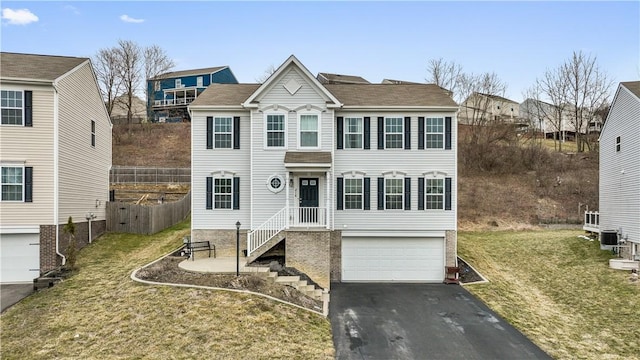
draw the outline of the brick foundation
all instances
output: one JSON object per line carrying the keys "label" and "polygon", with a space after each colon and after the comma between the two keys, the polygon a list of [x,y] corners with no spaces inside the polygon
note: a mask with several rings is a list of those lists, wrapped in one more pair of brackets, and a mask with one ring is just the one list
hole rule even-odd
{"label": "brick foundation", "polygon": [[[208,241],[216,247],[216,255],[220,257],[236,256],[236,230],[208,230],[198,229],[191,232],[192,241]],[[244,256],[242,250],[246,250],[247,246],[246,241],[246,230],[240,230],[240,257]],[[208,256],[207,252],[203,251],[195,252],[196,258],[203,258]]]}
{"label": "brick foundation", "polygon": [[322,287],[328,289],[330,284],[330,245],[333,231],[324,230],[295,230],[286,232],[286,254],[285,259],[287,267],[293,267],[304,273],[315,282]]}
{"label": "brick foundation", "polygon": [[[40,273],[42,274],[54,269],[62,264],[62,258],[56,254],[56,240],[55,235],[56,229],[56,225],[40,225]],[[88,221],[84,222],[74,222],[76,229],[75,228],[76,249],[79,250],[89,243]],[[92,221],[91,225],[92,231],[91,235],[92,241],[106,232],[106,220],[101,221]],[[59,243],[59,249],[62,254],[66,254],[68,243],[68,235],[62,230],[67,223],[59,225],[58,229]]]}
{"label": "brick foundation", "polygon": [[332,231],[330,241],[330,282],[342,282],[341,274],[342,266],[342,260],[341,262],[342,255],[341,251],[342,247],[342,232],[340,230]]}

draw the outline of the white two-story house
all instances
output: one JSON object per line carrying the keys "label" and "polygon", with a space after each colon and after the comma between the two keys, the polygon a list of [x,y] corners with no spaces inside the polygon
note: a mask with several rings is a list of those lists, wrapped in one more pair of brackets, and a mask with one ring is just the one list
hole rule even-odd
{"label": "white two-story house", "polygon": [[190,105],[192,120],[192,241],[208,240],[214,243],[221,255],[234,255],[236,251],[236,223],[240,222],[241,248],[248,251],[248,262],[278,243],[284,242],[286,265],[296,268],[327,289],[330,282],[364,281],[443,282],[446,266],[456,266],[457,105],[445,91],[435,84],[322,84],[292,55],[262,84],[213,84]]}

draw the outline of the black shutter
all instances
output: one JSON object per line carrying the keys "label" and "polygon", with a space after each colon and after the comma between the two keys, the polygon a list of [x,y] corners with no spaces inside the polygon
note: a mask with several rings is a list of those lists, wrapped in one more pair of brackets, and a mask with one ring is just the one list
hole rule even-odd
{"label": "black shutter", "polygon": [[404,179],[404,203],[405,201],[404,208],[406,210],[410,210],[411,208],[411,178],[407,177],[405,178]]}
{"label": "black shutter", "polygon": [[370,143],[370,117],[364,117],[364,128],[363,137],[364,137],[363,141],[364,149],[369,149],[371,148]]}
{"label": "black shutter", "polygon": [[213,178],[211,177],[206,177],[206,209],[210,211],[213,207]]}
{"label": "black shutter", "polygon": [[370,177],[366,177],[362,180],[364,180],[363,184],[364,184],[363,205],[364,210],[370,210]]}
{"label": "black shutter", "polygon": [[418,117],[418,150],[419,148],[421,150],[425,148],[425,118],[423,117]]}
{"label": "black shutter", "polygon": [[233,180],[233,205],[233,210],[239,210],[240,208],[240,203],[239,205],[240,199],[240,178],[238,177],[234,177]]}
{"label": "black shutter", "polygon": [[26,167],[24,168],[25,172],[25,178],[24,182],[25,190],[24,188],[25,197],[24,201],[27,202],[33,202],[33,167]]}
{"label": "black shutter", "polygon": [[378,181],[378,187],[377,191],[378,199],[378,210],[384,210],[384,181],[385,179],[379,176]]}
{"label": "black shutter", "polygon": [[336,139],[337,149],[343,149],[344,147],[344,135],[343,131],[344,127],[344,121],[343,117],[337,117],[336,124]]}
{"label": "black shutter", "polygon": [[206,122],[206,148],[209,149],[213,149],[213,117],[207,117]]}
{"label": "black shutter", "polygon": [[447,150],[451,150],[452,144],[452,118],[450,117],[445,117],[445,149]]}
{"label": "black shutter", "polygon": [[411,149],[411,117],[405,117],[404,120],[404,149],[409,150]]}
{"label": "black shutter", "polygon": [[384,117],[378,117],[378,149],[384,149]]}
{"label": "black shutter", "polygon": [[240,149],[240,118],[241,117],[237,116],[233,118],[233,149]]}
{"label": "black shutter", "polygon": [[338,176],[336,184],[336,188],[337,192],[336,197],[337,210],[343,210],[343,187],[344,185],[343,178]]}
{"label": "black shutter", "polygon": [[424,210],[425,206],[425,180],[423,177],[419,177],[418,180],[418,210]]}
{"label": "black shutter", "polygon": [[453,180],[449,177],[445,178],[445,210],[451,210],[452,206],[452,200],[451,195],[452,197],[452,191],[451,187],[452,185],[451,180]]}
{"label": "black shutter", "polygon": [[24,126],[28,127],[32,127],[33,126],[32,115],[33,111],[32,106],[32,91],[24,91],[25,114],[24,125]]}

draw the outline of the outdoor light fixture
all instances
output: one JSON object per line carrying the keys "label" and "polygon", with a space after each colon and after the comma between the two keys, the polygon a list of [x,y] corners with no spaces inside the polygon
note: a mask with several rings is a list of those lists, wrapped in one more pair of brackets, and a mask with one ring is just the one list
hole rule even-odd
{"label": "outdoor light fixture", "polygon": [[240,238],[239,233],[240,228],[241,224],[238,220],[235,225],[236,225],[236,258],[237,262],[236,271],[236,275],[238,278],[239,274],[239,254],[240,250],[239,248],[240,244],[239,239]]}

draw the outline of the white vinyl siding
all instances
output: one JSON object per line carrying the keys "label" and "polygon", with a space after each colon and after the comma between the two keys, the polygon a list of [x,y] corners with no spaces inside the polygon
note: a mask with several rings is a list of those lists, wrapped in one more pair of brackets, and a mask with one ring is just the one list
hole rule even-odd
{"label": "white vinyl siding", "polygon": [[24,104],[23,91],[5,90],[0,90],[1,125],[23,125],[24,113]]}

